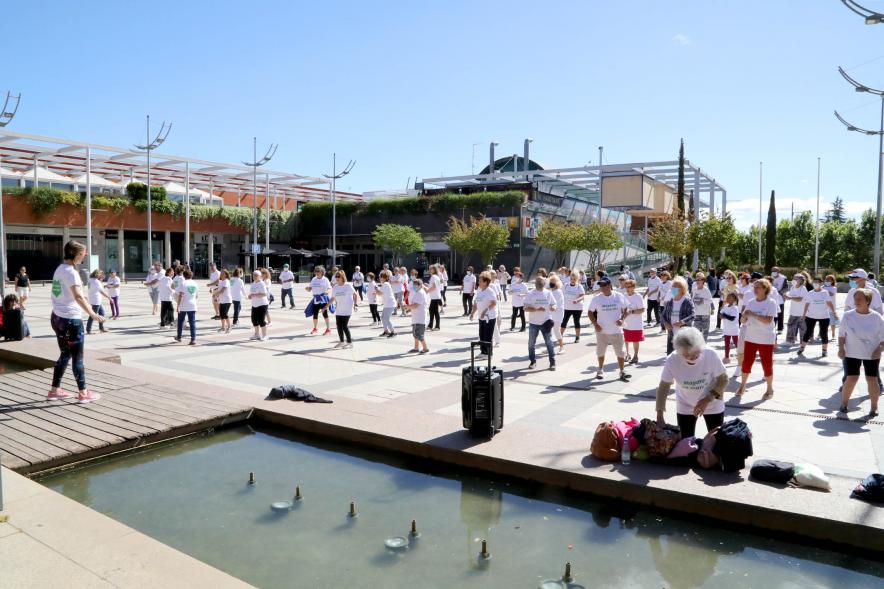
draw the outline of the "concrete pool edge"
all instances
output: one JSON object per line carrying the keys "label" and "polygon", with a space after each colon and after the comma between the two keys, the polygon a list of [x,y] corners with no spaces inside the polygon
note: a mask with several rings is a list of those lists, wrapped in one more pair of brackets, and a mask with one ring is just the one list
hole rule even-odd
{"label": "concrete pool edge", "polygon": [[246,589],[253,586],[60,494],[3,466],[4,514],[9,516],[9,521],[0,523],[0,569],[9,587],[63,586],[68,587],[181,587],[215,589]]}

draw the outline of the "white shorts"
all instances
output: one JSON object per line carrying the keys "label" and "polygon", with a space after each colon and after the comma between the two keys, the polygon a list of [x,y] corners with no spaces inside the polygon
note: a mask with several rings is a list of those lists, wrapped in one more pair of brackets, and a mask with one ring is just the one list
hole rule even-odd
{"label": "white shorts", "polygon": [[22,298],[29,295],[29,289],[25,287],[16,287],[15,290],[16,295],[21,299]]}
{"label": "white shorts", "polygon": [[609,345],[613,347],[616,357],[621,358],[625,358],[624,339],[623,333],[613,334],[596,333],[596,339],[597,357],[604,357]]}

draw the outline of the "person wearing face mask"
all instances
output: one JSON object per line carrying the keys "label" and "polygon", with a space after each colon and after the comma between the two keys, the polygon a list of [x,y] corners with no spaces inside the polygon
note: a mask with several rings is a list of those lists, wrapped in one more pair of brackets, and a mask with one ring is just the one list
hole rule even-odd
{"label": "person wearing face mask", "polygon": [[474,274],[474,269],[472,266],[468,266],[465,274],[462,280],[462,302],[464,311],[463,316],[468,317],[472,312],[473,300],[476,283],[476,278]]}
{"label": "person wearing face mask", "polygon": [[[785,294],[789,289],[789,284],[779,267],[773,266],[771,274],[771,282],[774,289],[782,297],[785,299]],[[781,333],[783,330],[784,316],[784,302],[779,304],[780,310],[777,319],[777,333]]]}
{"label": "person wearing face mask", "polygon": [[521,323],[520,333],[526,330],[525,308],[524,310],[525,301],[528,291],[527,285],[523,281],[523,274],[517,267],[513,272],[510,290],[512,297],[512,303],[511,324],[510,331],[515,331],[516,327],[516,319],[520,317]]}
{"label": "person wearing face mask", "polygon": [[802,357],[808,341],[812,340],[815,327],[819,322],[819,331],[822,344],[822,356],[826,357],[829,338],[828,328],[830,312],[837,316],[829,294],[822,289],[822,282],[816,278],[812,282],[813,289],[805,297],[805,302],[802,317],[806,325],[805,333],[802,339],[801,346],[797,354]]}
{"label": "person wearing face mask", "polygon": [[786,298],[789,302],[789,317],[787,327],[786,343],[792,345],[796,343],[796,337],[803,342],[806,326],[804,318],[805,298],[808,293],[805,283],[805,277],[801,274],[794,274],[791,288],[786,294]]}
{"label": "person wearing face mask", "polygon": [[[868,275],[864,269],[857,268],[848,276],[849,280],[850,291],[848,292],[844,302],[844,312],[855,308],[854,299],[854,295],[857,288],[867,288],[867,283]],[[877,289],[869,289],[872,293],[872,300],[869,306],[874,311],[880,314],[884,313],[884,307],[882,307],[882,299],[880,293]]]}
{"label": "person wearing face mask", "polygon": [[[665,270],[659,273],[660,278],[659,291],[659,299],[658,303],[661,310],[672,297],[672,285],[671,274]],[[660,333],[665,332],[665,327],[661,319],[660,323]]]}
{"label": "person wearing face mask", "polygon": [[[825,281],[822,289],[829,294],[834,308],[837,304],[837,291],[836,280],[834,276],[830,274],[825,277]],[[830,314],[830,323],[829,323],[831,332],[830,339],[834,339],[836,336],[836,330],[840,324],[840,320],[836,312],[832,311]]]}
{"label": "person wearing face mask", "polygon": [[708,340],[710,320],[713,304],[712,293],[706,285],[706,277],[704,273],[698,272],[695,278],[695,282],[691,291],[691,295],[695,310],[694,325],[703,335],[704,340]]}
{"label": "person wearing face mask", "polygon": [[660,287],[662,281],[657,275],[656,269],[650,269],[646,284],[647,288],[643,296],[647,299],[647,312],[646,325],[652,326],[651,318],[653,313],[655,320],[654,326],[659,325],[660,319],[660,309],[659,300],[661,296]]}
{"label": "person wearing face mask", "polygon": [[672,283],[670,298],[664,306],[662,314],[662,323],[667,332],[667,355],[673,352],[673,339],[680,328],[693,325],[694,317],[694,305],[688,294],[688,285],[683,278],[677,277]]}
{"label": "person wearing face mask", "polygon": [[674,351],[667,356],[656,396],[657,423],[661,425],[665,423],[664,415],[666,401],[672,385],[676,383],[676,416],[682,438],[694,436],[697,420],[702,414],[708,432],[723,424],[725,407],[723,399],[723,393],[728,381],[726,370],[721,360],[715,352],[707,346],[700,331],[692,327],[685,327],[678,332],[673,341]]}
{"label": "person wearing face mask", "polygon": [[720,296],[721,302],[719,306],[719,310],[716,327],[720,329],[722,325],[722,318],[720,313],[722,308],[726,303],[728,296],[733,294],[737,303],[737,310],[739,310],[739,301],[736,277],[733,272],[729,270],[725,270],[722,275],[722,279],[720,283]]}

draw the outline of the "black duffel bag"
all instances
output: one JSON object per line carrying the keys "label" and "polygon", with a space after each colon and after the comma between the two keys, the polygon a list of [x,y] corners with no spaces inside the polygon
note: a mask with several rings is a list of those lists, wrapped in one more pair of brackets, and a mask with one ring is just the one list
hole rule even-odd
{"label": "black duffel bag", "polygon": [[790,462],[785,462],[768,459],[755,460],[750,470],[750,474],[751,478],[760,481],[784,484],[788,483],[794,476],[794,464]]}

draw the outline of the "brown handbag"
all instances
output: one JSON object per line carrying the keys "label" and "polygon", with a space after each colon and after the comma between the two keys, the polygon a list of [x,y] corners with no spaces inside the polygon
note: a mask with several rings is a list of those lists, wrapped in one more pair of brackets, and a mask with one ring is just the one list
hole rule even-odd
{"label": "brown handbag", "polygon": [[614,421],[607,421],[599,424],[596,429],[591,445],[590,451],[593,456],[601,460],[610,461],[616,461],[620,459],[621,448],[614,425]]}

